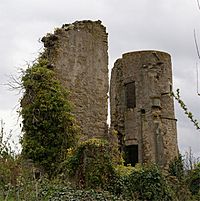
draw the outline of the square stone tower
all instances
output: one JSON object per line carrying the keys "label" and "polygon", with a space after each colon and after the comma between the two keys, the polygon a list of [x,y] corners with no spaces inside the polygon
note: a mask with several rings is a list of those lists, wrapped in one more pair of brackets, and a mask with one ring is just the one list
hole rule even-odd
{"label": "square stone tower", "polygon": [[134,165],[139,162],[142,163],[148,163],[152,162],[162,166],[167,165],[174,157],[178,155],[177,139],[176,120],[174,114],[174,108],[173,97],[171,96],[172,86],[172,68],[170,55],[166,53],[157,51],[137,51],[123,54],[122,58],[116,61],[112,70],[110,91],[111,121],[111,128],[117,132],[118,141],[120,150],[125,151],[125,162]]}
{"label": "square stone tower", "polygon": [[56,29],[53,34],[47,34],[42,40],[46,49],[45,48],[45,53],[51,66],[56,72],[58,78],[61,82],[70,92],[70,100],[74,106],[73,112],[75,116],[83,134],[85,134],[86,138],[97,137],[105,137],[107,134],[107,115],[108,71],[107,35],[105,27],[101,23],[101,21],[92,21],[86,20],[84,21],[77,21],[72,24],[66,24],[61,27],[63,28]]}

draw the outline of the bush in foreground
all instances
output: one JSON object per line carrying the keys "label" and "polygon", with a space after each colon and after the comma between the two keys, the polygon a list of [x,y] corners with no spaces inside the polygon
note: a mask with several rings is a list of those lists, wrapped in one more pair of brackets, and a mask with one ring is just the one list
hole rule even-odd
{"label": "bush in foreground", "polygon": [[66,176],[80,188],[84,188],[105,189],[106,185],[110,183],[111,179],[113,178],[115,174],[112,157],[112,151],[107,141],[103,140],[95,139],[91,139],[81,143],[77,148],[73,150],[69,150],[68,154],[67,159],[62,165],[62,173]]}

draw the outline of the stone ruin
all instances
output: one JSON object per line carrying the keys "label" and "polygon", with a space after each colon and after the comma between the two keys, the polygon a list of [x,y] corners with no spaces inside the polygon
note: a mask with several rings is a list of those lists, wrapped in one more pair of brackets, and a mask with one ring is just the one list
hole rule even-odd
{"label": "stone ruin", "polygon": [[[171,95],[172,85],[172,71],[170,55],[166,53],[157,51],[140,51],[123,54],[122,58],[116,61],[112,71],[110,86],[110,106],[111,110],[110,114],[111,118],[110,132],[108,132],[107,118],[108,112],[108,91],[109,87],[108,70],[108,48],[106,28],[101,23],[101,21],[92,21],[77,21],[72,24],[65,24],[60,28],[55,30],[53,34],[47,34],[42,40],[44,44],[47,57],[51,65],[53,65],[57,75],[61,82],[70,92],[70,99],[74,106],[73,112],[81,129],[86,139],[94,137],[107,139],[118,142],[119,150],[125,151],[125,163],[133,166],[137,163],[148,163],[152,162],[164,166],[178,154],[177,139],[176,120],[174,116],[174,106],[173,99]],[[112,134],[116,133],[117,137]]]}
{"label": "stone ruin", "polygon": [[108,94],[107,96],[109,87],[108,80],[108,55],[107,51],[108,49],[106,28],[102,25],[100,21],[93,22],[91,21],[81,21],[70,24],[66,24],[61,27],[63,28],[57,29],[53,34],[49,34],[41,40],[44,42],[45,52],[52,66],[53,65],[58,77],[62,83],[70,92],[70,99],[74,106],[74,113],[83,133],[87,138],[96,137],[106,137],[107,133]]}
{"label": "stone ruin", "polygon": [[112,70],[110,88],[111,128],[116,130],[118,135],[119,148],[125,152],[127,163],[131,162],[132,165],[138,162],[142,163],[151,162],[164,166],[178,154],[176,120],[174,116],[174,106],[173,97],[171,96],[172,88],[172,72],[170,55],[166,53],[157,51],[140,51],[123,54],[122,58],[116,61]]}

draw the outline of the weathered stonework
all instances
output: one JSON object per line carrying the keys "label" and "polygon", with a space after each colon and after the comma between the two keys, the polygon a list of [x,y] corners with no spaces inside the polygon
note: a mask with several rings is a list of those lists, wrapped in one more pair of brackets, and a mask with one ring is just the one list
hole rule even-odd
{"label": "weathered stonework", "polygon": [[107,103],[108,81],[108,70],[107,37],[106,28],[102,25],[100,21],[78,21],[72,24],[65,24],[62,28],[58,29],[52,34],[48,34],[42,40],[46,49],[45,53],[52,67],[56,72],[63,85],[70,91],[70,99],[74,106],[74,113],[82,131],[88,138],[94,137],[105,137],[107,134]]}
{"label": "weathered stonework", "polygon": [[[170,55],[166,53],[157,51],[139,51],[123,54],[122,58],[117,60],[112,70],[110,91],[111,123],[111,130],[116,130],[118,134],[118,142],[122,151],[131,146],[131,151],[128,152],[129,157],[137,162],[146,163],[154,162],[164,166],[178,154],[176,127],[176,120],[174,116],[174,108],[172,95],[170,95],[172,86],[172,72]],[[49,67],[55,70],[58,78],[62,83],[70,92],[70,99],[74,106],[74,113],[83,134],[88,138],[96,137],[107,138],[113,141],[114,137],[112,135],[108,136],[107,125],[107,103],[108,81],[108,70],[107,35],[105,27],[98,21],[77,21],[76,23],[63,25],[63,27],[55,30],[54,34],[48,34],[42,40],[46,49],[45,54],[49,62]]]}
{"label": "weathered stonework", "polygon": [[153,162],[165,166],[178,154],[176,126],[176,120],[174,114],[174,105],[172,96],[170,95],[172,88],[172,72],[170,55],[166,53],[157,51],[140,51],[136,52],[132,52],[123,54],[122,58],[117,60],[112,70],[110,91],[111,113],[111,129],[116,130],[118,134],[118,140],[122,150],[130,145],[134,145],[133,149],[138,152],[136,157],[138,157],[136,162],[146,163]]}

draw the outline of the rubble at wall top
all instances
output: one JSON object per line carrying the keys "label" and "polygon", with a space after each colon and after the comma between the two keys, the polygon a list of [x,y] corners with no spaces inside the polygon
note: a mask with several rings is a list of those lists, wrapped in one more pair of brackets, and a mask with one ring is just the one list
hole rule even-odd
{"label": "rubble at wall top", "polygon": [[94,21],[88,20],[85,20],[81,21],[75,21],[74,23],[68,24],[63,24],[61,28],[56,28],[54,32],[55,33],[49,33],[40,40],[44,43],[44,47],[49,47],[54,45],[55,41],[57,41],[60,35],[62,35],[63,32],[72,30],[77,31],[79,31],[83,29],[87,29],[87,31],[94,31],[94,28],[98,28],[99,27],[98,31],[102,31],[107,35],[106,31],[106,27],[104,26],[100,20]]}

